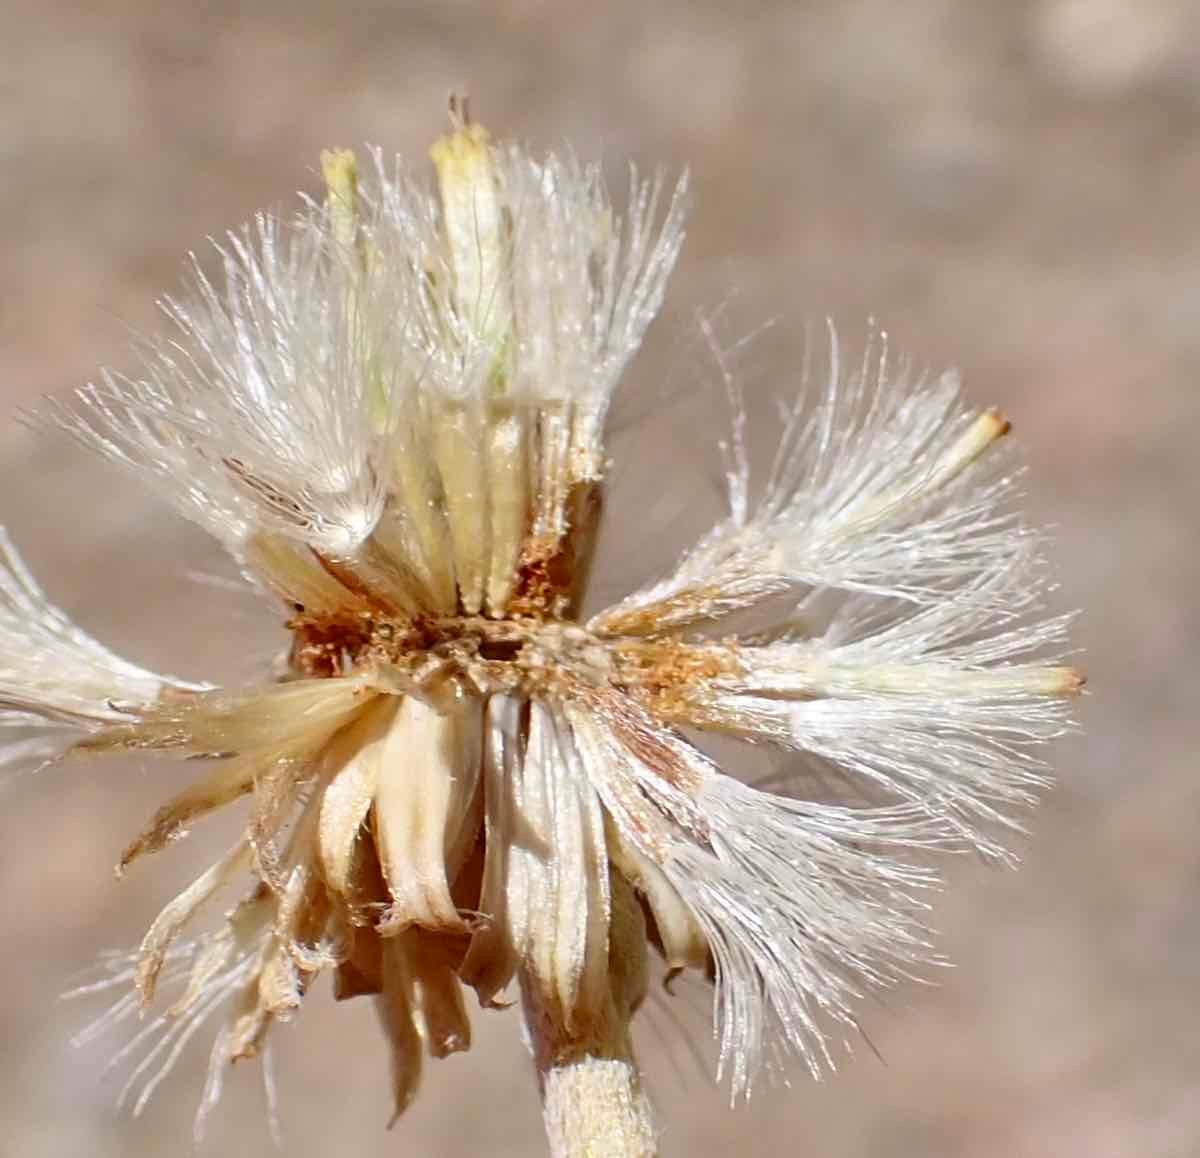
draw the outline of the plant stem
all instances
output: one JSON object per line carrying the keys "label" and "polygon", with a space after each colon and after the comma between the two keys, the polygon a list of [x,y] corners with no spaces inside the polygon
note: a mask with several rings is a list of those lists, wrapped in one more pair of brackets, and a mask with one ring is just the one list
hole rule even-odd
{"label": "plant stem", "polygon": [[642,1088],[638,1068],[627,1051],[624,1057],[600,1056],[590,1053],[565,1062],[553,1063],[539,1072],[545,1125],[552,1158],[654,1158],[657,1150],[649,1103]]}
{"label": "plant stem", "polygon": [[522,983],[523,1010],[529,1043],[537,1066],[545,1126],[552,1158],[654,1158],[658,1153],[650,1106],[633,1053],[629,1023],[645,996],[647,979],[646,932],[642,910],[626,880],[613,873],[609,939],[609,990],[602,1014],[587,1026],[567,1030],[562,1012],[549,1009],[527,974]]}

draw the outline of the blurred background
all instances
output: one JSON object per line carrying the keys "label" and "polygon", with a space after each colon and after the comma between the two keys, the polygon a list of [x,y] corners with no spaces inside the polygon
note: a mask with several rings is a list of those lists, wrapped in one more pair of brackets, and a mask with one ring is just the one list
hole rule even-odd
{"label": "blurred background", "polygon": [[[875,316],[920,364],[961,366],[972,403],[1000,405],[1012,418],[1028,460],[1032,515],[1057,526],[1058,605],[1086,609],[1077,633],[1093,683],[1081,712],[1087,732],[1058,747],[1059,787],[1033,821],[1018,874],[963,864],[936,913],[954,969],[864,1010],[865,1043],[831,1080],[758,1091],[750,1107],[732,1113],[663,1014],[649,1016],[641,1045],[669,1156],[774,1153],[843,1158],[1190,1158],[1200,1152],[1200,864],[1197,721],[1200,711],[1200,225],[1200,8],[1189,0],[849,0],[843,3],[317,3],[307,0],[171,5],[138,0],[0,0],[0,399],[6,414],[86,380],[100,363],[128,367],[128,331],[155,327],[154,297],[175,284],[182,254],[253,212],[314,188],[318,149],[368,140],[418,159],[443,127],[446,93],[464,86],[492,129],[548,148],[568,139],[619,177],[624,160],[691,168],[698,199],[672,303],[631,383],[653,399],[650,433],[622,432],[633,521],[611,521],[608,583],[626,586],[643,577],[640,546],[683,517],[700,454],[723,430],[694,417],[686,352],[671,335],[695,305],[736,300],[723,319],[750,332],[761,317],[835,319],[851,339]],[[137,1122],[113,1110],[125,1071],[102,1076],[118,1038],[71,1050],[68,1038],[104,1007],[56,1000],[101,947],[135,944],[153,913],[226,839],[220,821],[116,883],[109,868],[181,769],[149,762],[60,768],[0,790],[0,1121],[0,1155],[19,1157],[175,1155],[187,1152],[206,1048],[199,1039]],[[197,677],[243,679],[280,644],[272,614],[222,584],[231,571],[201,534],[108,468],[9,419],[0,426],[0,515],[53,597],[106,642],[149,666]],[[543,1151],[535,1093],[513,1016],[487,1016],[472,1053],[430,1066],[422,1096],[390,1135],[386,1059],[367,1002],[336,1009],[322,991],[276,1039],[280,1102],[289,1155],[532,1155]],[[268,1152],[269,1139],[257,1076],[249,1064],[234,1071],[204,1153]],[[768,384],[786,390],[795,362],[768,352],[755,367]],[[706,1045],[703,1007],[681,1013],[687,1035]]]}

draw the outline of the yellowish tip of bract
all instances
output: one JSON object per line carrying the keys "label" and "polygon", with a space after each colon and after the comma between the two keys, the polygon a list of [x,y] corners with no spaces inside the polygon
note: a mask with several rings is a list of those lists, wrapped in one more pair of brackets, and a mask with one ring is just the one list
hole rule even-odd
{"label": "yellowish tip of bract", "polygon": [[357,224],[356,204],[358,184],[358,170],[356,156],[351,149],[334,148],[322,151],[320,158],[322,174],[327,190],[327,202],[333,221],[334,234],[340,244],[353,245],[356,236]]}
{"label": "yellowish tip of bract", "polygon": [[1007,436],[1011,431],[1011,422],[1001,411],[993,407],[980,414],[974,421],[960,440],[956,448],[965,467],[973,462],[994,444]]}
{"label": "yellowish tip of bract", "polygon": [[433,143],[429,152],[437,173],[445,234],[454,281],[456,307],[461,318],[478,340],[502,342],[508,323],[508,302],[503,291],[507,227],[496,160],[490,134],[479,124],[464,121]]}
{"label": "yellowish tip of bract", "polygon": [[430,148],[430,156],[435,166],[444,196],[447,187],[461,186],[465,188],[494,180],[494,168],[491,155],[492,137],[481,124],[471,122],[459,125],[454,131],[438,138]]}
{"label": "yellowish tip of bract", "polygon": [[1050,694],[1054,694],[1072,697],[1080,695],[1088,683],[1086,674],[1077,668],[1071,667],[1062,667],[1050,670],[1054,675],[1053,685],[1050,690]]}

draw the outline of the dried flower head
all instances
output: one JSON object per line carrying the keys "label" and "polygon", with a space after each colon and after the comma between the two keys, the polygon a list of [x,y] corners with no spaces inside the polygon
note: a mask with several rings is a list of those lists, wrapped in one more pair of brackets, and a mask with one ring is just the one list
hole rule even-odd
{"label": "dried flower head", "polygon": [[[1014,480],[991,452],[1009,426],[996,412],[966,413],[952,375],[930,381],[896,373],[878,343],[860,364],[839,365],[785,412],[776,460],[753,502],[737,382],[727,375],[736,431],[727,446],[729,513],[663,579],[586,619],[579,617],[603,498],[605,416],[616,385],[659,306],[682,240],[686,187],[632,177],[626,209],[616,212],[595,167],[497,142],[463,115],[434,147],[435,186],[376,154],[364,173],[347,151],[324,155],[327,196],[288,220],[265,215],[218,247],[220,280],[193,266],[186,296],[163,303],[173,331],[140,347],[140,375],[106,374],[51,417],[85,444],[138,473],[220,541],[285,617],[292,636],[283,677],[243,691],[187,684],[118,659],[49,604],[6,539],[0,541],[0,721],[21,728],[7,760],[151,750],[202,762],[194,782],[164,804],[123,853],[122,868],[166,847],[207,814],[248,795],[253,810],[239,842],[161,911],[136,955],[111,959],[97,988],[134,984],[98,1027],[129,1018],[169,981],[181,988],[126,1049],[142,1104],[202,1024],[220,1018],[200,1120],[217,1100],[226,1063],[257,1054],[323,973],[341,998],[374,995],[391,1049],[397,1114],[416,1093],[424,1053],[440,1057],[470,1046],[465,989],[489,1007],[521,1001],[556,1153],[653,1153],[654,1140],[629,1045],[629,1021],[647,992],[650,948],[667,979],[688,970],[712,980],[720,1065],[737,1096],[790,1053],[821,1070],[831,1029],[852,1025],[859,992],[911,973],[930,953],[920,919],[932,877],[925,851],[959,845],[1001,854],[998,837],[1046,776],[1036,746],[1061,732],[1080,676],[1059,663],[1067,621],[1042,615],[1038,540],[1007,507]],[[696,745],[707,732],[807,753],[816,773],[781,796],[733,779]],[[250,890],[215,931],[181,936],[227,889],[250,879]],[[830,793],[827,771],[861,791]]]}

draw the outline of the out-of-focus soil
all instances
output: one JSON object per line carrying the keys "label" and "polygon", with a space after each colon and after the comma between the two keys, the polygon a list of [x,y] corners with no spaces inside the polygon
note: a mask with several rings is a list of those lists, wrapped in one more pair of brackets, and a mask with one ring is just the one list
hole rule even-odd
{"label": "out-of-focus soil", "polygon": [[[650,1015],[642,1047],[669,1155],[793,1154],[840,1158],[1188,1158],[1200,1151],[1200,864],[1197,717],[1200,713],[1200,388],[1200,10],[1183,0],[850,0],[842,3],[354,4],[157,5],[141,0],[4,0],[0,7],[0,392],[6,413],[87,380],[103,362],[128,367],[127,331],[155,326],[154,296],[174,285],[182,253],[255,211],[313,187],[319,148],[368,140],[415,157],[442,128],[446,92],[464,85],[493,129],[550,147],[565,139],[621,176],[622,159],[691,169],[699,197],[671,311],[632,380],[651,394],[673,366],[684,387],[669,328],[736,291],[728,317],[836,318],[851,339],[875,316],[919,362],[962,367],[969,398],[1009,412],[1026,452],[1032,513],[1055,526],[1060,606],[1086,608],[1078,630],[1094,690],[1081,710],[1087,733],[1058,747],[1059,787],[1033,821],[1018,874],[963,866],[936,913],[954,968],[863,1011],[876,1056],[862,1041],[834,1079],[763,1090],[736,1112],[689,1058],[669,1018]],[[111,1108],[122,1079],[100,1076],[113,1041],[73,1050],[66,1043],[90,1011],[55,999],[100,947],[135,943],[151,914],[226,837],[220,822],[116,884],[109,870],[127,836],[186,768],[151,763],[69,766],[5,786],[1,799],[0,1153],[20,1157],[173,1155],[186,1151],[205,1050],[198,1040],[137,1122]],[[188,675],[240,679],[278,644],[278,628],[254,601],[189,577],[231,571],[201,534],[129,482],[73,448],[8,420],[0,428],[0,515],[52,594],[97,635],[147,664]],[[275,1043],[289,1154],[532,1155],[542,1148],[535,1093],[512,1017],[481,1017],[476,1050],[432,1067],[417,1105],[390,1135],[385,1055],[367,1006],[337,1008],[319,995]],[[666,529],[687,520],[699,445],[716,439],[684,388],[654,414],[651,433],[624,437],[626,511],[608,527],[610,587],[641,578]],[[207,1152],[251,1153],[269,1146],[256,1076],[249,1065],[234,1073]],[[764,354],[762,378],[785,388],[796,364]],[[701,1001],[683,1020],[707,1044]],[[684,485],[663,488],[671,465]]]}

